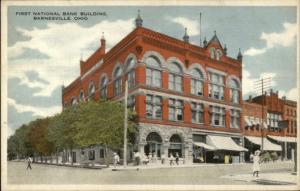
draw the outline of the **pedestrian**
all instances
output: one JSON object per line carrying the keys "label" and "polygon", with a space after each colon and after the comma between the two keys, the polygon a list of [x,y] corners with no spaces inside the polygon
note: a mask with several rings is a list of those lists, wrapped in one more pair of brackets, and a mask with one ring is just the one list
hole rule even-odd
{"label": "pedestrian", "polygon": [[179,165],[179,154],[176,152],[175,158],[176,156],[175,161],[176,159],[176,164]]}
{"label": "pedestrian", "polygon": [[32,161],[31,157],[28,157],[27,162],[27,166],[26,170],[28,170],[28,167],[31,171],[32,169],[31,165]]}
{"label": "pedestrian", "polygon": [[260,170],[260,159],[259,154],[260,156],[260,151],[259,150],[255,151],[253,158],[253,176],[255,176],[255,173],[257,178]]}
{"label": "pedestrian", "polygon": [[174,163],[174,157],[172,153],[170,155],[170,165],[171,167]]}
{"label": "pedestrian", "polygon": [[140,165],[141,157],[139,152],[137,151],[135,154],[136,159],[135,157],[136,163],[136,165],[139,166]]}
{"label": "pedestrian", "polygon": [[161,164],[164,164],[165,162],[165,154],[162,154],[161,159]]}
{"label": "pedestrian", "polygon": [[113,156],[114,162],[114,168],[116,168],[118,163],[119,163],[120,158],[118,154],[116,153],[114,153],[114,158]]}

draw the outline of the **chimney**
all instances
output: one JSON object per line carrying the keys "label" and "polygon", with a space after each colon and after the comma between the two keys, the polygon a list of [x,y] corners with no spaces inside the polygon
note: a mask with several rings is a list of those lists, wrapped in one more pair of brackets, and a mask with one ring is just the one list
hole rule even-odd
{"label": "chimney", "polygon": [[103,54],[104,56],[105,52],[106,41],[104,37],[104,33],[102,32],[101,42],[100,46],[101,50],[101,54]]}
{"label": "chimney", "polygon": [[282,96],[282,100],[286,100],[286,96]]}
{"label": "chimney", "polygon": [[273,93],[273,89],[270,89],[270,95],[274,94]]}

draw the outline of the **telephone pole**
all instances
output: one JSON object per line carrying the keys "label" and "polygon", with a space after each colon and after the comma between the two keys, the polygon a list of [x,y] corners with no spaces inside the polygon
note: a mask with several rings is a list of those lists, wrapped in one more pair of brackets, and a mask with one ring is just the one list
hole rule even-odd
{"label": "telephone pole", "polygon": [[128,110],[127,106],[128,92],[128,82],[126,79],[125,83],[125,87],[124,104],[124,141],[123,158],[123,165],[125,169],[127,165],[127,136],[128,120]]}
{"label": "telephone pole", "polygon": [[264,124],[264,107],[266,104],[266,91],[270,88],[271,84],[271,79],[270,77],[268,78],[263,78],[254,82],[255,90],[255,91],[259,91],[261,95],[261,126],[261,152],[263,152],[264,148],[264,129],[265,131]]}

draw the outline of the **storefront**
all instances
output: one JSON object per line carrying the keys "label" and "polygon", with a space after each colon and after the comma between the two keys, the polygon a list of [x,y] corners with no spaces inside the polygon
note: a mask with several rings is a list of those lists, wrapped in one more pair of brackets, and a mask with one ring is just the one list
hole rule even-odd
{"label": "storefront", "polygon": [[[246,136],[245,137],[245,147],[249,150],[246,154],[245,157],[245,159],[248,163],[250,160],[250,155],[255,153],[254,152],[257,150],[261,150],[262,141],[262,137]],[[280,154],[282,150],[281,145],[275,144],[271,142],[266,138],[264,136],[263,141],[263,150],[266,151],[271,152],[275,152],[279,154]]]}
{"label": "storefront", "polygon": [[297,140],[297,138],[295,137],[290,137],[274,136],[268,135],[268,139],[269,138],[277,143],[281,145],[282,149],[282,159],[290,160],[294,160],[294,152],[296,148]]}

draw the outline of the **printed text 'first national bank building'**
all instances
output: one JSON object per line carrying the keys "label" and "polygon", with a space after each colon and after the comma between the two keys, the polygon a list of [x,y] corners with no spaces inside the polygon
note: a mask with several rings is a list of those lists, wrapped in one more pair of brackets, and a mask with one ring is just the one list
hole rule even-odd
{"label": "printed text 'first national bank building'", "polygon": [[239,51],[236,59],[227,56],[227,46],[222,46],[216,34],[208,41],[204,40],[201,47],[189,43],[189,37],[186,30],[182,41],[143,27],[140,15],[135,20],[136,28],[109,51],[105,52],[105,38],[101,38],[101,46],[85,61],[80,61],[80,76],[69,85],[63,89],[63,101],[64,107],[91,99],[99,99],[120,100],[124,99],[125,80],[128,80],[128,104],[136,111],[138,118],[138,130],[137,147],[139,151],[146,154],[154,154],[157,158],[177,153],[187,162],[192,162],[194,153],[200,153],[204,150],[209,151],[206,159],[213,158],[216,153],[221,156],[229,152],[234,160],[243,161],[243,155],[246,150],[243,146],[243,123],[242,100],[242,55]]}

